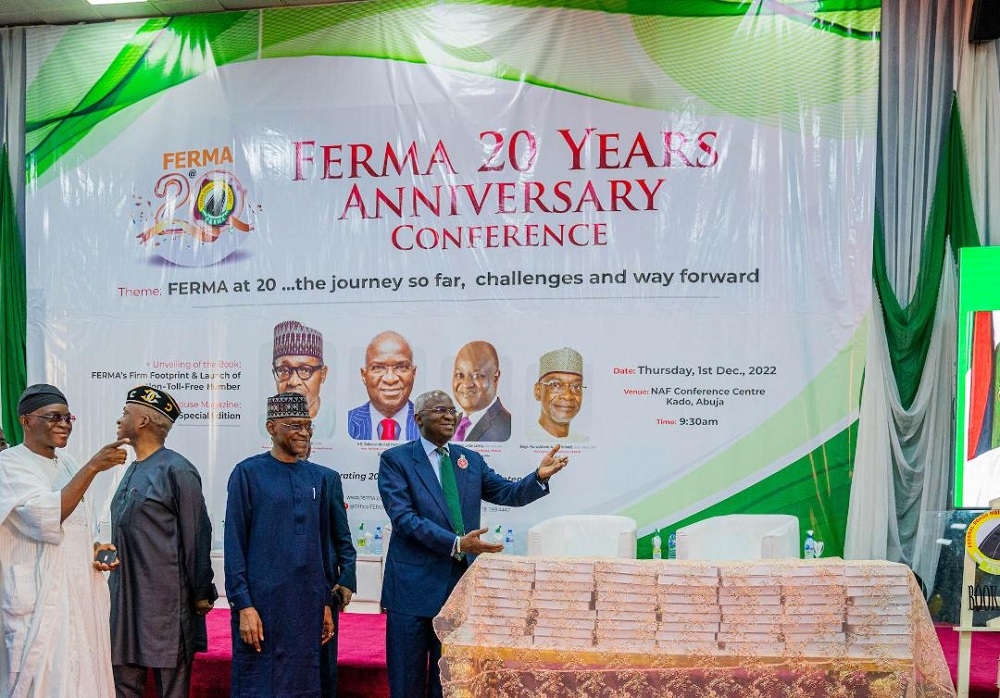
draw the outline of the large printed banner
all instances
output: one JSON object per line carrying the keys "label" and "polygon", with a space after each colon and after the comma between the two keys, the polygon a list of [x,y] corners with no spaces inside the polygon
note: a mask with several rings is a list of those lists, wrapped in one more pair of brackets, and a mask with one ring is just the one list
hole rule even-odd
{"label": "large printed banner", "polygon": [[521,477],[557,442],[572,457],[547,498],[521,511],[484,506],[484,524],[514,529],[518,550],[528,525],[551,515],[594,512],[625,513],[638,519],[641,535],[720,508],[798,513],[834,553],[843,523],[869,302],[880,9],[866,2],[816,4],[812,13],[778,2],[632,3],[632,12],[605,12],[578,2],[559,6],[435,1],[364,3],[47,29],[30,34],[27,104],[30,377],[63,386],[79,419],[70,448],[82,455],[111,440],[127,389],[144,382],[169,390],[185,411],[167,443],[199,465],[220,543],[227,476],[236,462],[266,447],[265,398],[279,390],[299,390],[310,398],[316,425],[312,458],[341,472],[353,525],[386,523],[377,488],[379,452],[413,435],[412,401],[425,390],[443,389],[471,419],[459,431],[504,476]]}

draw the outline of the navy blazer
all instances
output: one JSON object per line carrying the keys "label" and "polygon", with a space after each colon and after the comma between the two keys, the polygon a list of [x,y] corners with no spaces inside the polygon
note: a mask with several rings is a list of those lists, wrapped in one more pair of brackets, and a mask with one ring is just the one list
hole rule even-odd
{"label": "navy blazer", "polygon": [[[436,616],[461,575],[455,575],[456,562],[451,555],[456,535],[450,523],[448,509],[442,488],[419,439],[385,450],[381,456],[378,483],[383,504],[392,524],[392,533],[385,563],[381,602],[385,609],[422,617]],[[520,480],[512,482],[493,471],[478,453],[453,443],[448,446],[455,471],[464,524],[467,532],[480,527],[481,500],[503,506],[523,506],[548,494],[548,486],[539,485],[534,470]]]}
{"label": "navy blazer", "polygon": [[[348,413],[347,423],[349,436],[356,440],[371,440],[372,429],[371,416],[369,406],[371,402],[367,402],[360,406],[352,409]],[[416,424],[414,414],[414,406],[412,401],[408,401],[405,440],[419,439],[419,430]],[[400,434],[399,440],[404,437]]]}

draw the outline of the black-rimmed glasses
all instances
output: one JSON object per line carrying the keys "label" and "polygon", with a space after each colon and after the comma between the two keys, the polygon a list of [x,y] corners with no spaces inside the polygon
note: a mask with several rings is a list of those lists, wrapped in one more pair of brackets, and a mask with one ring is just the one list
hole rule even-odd
{"label": "black-rimmed glasses", "polygon": [[278,366],[271,369],[276,378],[283,381],[290,379],[293,373],[301,380],[308,380],[318,371],[324,367],[324,363],[316,366],[306,365],[294,366]]}

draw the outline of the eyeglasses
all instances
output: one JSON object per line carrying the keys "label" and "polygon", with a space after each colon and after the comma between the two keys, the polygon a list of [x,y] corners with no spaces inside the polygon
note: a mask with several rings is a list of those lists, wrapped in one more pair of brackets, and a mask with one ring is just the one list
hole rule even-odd
{"label": "eyeglasses", "polygon": [[28,414],[27,417],[33,417],[42,419],[53,425],[63,422],[69,425],[76,421],[76,416],[69,413],[60,413],[56,412],[39,415],[37,414]]}
{"label": "eyeglasses", "polygon": [[286,381],[291,378],[292,374],[295,373],[301,381],[309,380],[317,371],[325,367],[323,363],[316,366],[307,365],[291,366],[278,366],[271,369],[274,375],[278,380]]}
{"label": "eyeglasses", "polygon": [[428,407],[421,410],[421,412],[429,412],[438,415],[443,415],[448,414],[452,416],[457,416],[460,412],[455,407],[437,406],[432,407]]}
{"label": "eyeglasses", "polygon": [[314,428],[312,423],[293,423],[277,422],[284,429],[290,432],[297,433],[301,432],[312,433]]}
{"label": "eyeglasses", "polygon": [[409,373],[414,369],[413,364],[406,362],[399,362],[401,363],[389,364],[376,363],[368,365],[367,371],[378,377],[386,375],[390,370],[396,375]]}
{"label": "eyeglasses", "polygon": [[588,387],[580,383],[566,383],[556,379],[543,382],[539,382],[539,384],[555,392],[561,392],[568,388],[571,393],[576,394],[580,394]]}

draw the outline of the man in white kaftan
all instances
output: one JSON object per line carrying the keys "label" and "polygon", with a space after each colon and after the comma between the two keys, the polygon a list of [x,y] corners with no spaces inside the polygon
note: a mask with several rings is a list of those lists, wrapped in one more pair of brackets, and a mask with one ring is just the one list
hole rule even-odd
{"label": "man in white kaftan", "polygon": [[125,461],[124,440],[104,447],[82,467],[64,451],[74,421],[61,391],[42,383],[26,389],[18,405],[19,420],[24,430],[25,442],[0,453],[0,573],[4,643],[0,655],[0,695],[16,698],[101,698],[114,696],[114,683],[110,659],[109,596],[106,580],[94,563],[96,521],[91,503],[84,495],[97,473]]}

